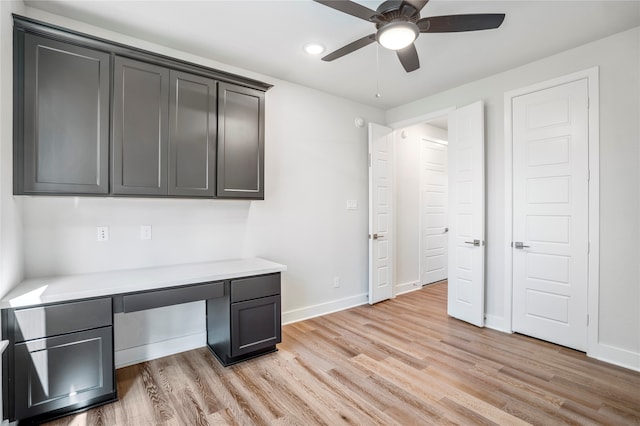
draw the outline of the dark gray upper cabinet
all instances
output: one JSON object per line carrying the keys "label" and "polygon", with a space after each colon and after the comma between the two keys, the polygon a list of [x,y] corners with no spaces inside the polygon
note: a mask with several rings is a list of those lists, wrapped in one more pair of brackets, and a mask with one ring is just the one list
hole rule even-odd
{"label": "dark gray upper cabinet", "polygon": [[110,56],[106,53],[29,34],[21,34],[15,41],[19,44],[24,43],[22,50],[17,50],[15,69],[16,96],[22,100],[22,105],[16,103],[17,116],[16,127],[14,192],[18,194],[49,193],[90,194],[105,194],[109,192],[108,179]]}
{"label": "dark gray upper cabinet", "polygon": [[217,197],[264,199],[264,92],[249,88],[219,82],[218,101],[218,130]]}
{"label": "dark gray upper cabinet", "polygon": [[101,195],[264,199],[264,94],[271,86],[264,83],[14,15],[14,194]]}
{"label": "dark gray upper cabinet", "polygon": [[161,195],[167,194],[168,122],[169,69],[127,58],[116,57],[114,67],[113,145],[112,194]]}
{"label": "dark gray upper cabinet", "polygon": [[182,72],[170,71],[169,125],[170,129],[169,154],[169,178],[168,191],[170,195],[189,196],[215,196],[216,116],[216,82],[211,79]]}

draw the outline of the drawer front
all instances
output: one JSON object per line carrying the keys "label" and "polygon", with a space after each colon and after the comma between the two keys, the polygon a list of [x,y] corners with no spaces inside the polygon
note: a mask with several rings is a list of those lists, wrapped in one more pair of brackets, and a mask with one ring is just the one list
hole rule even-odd
{"label": "drawer front", "polygon": [[21,309],[14,311],[14,341],[18,342],[47,337],[112,325],[112,298],[97,299],[52,305],[40,307]]}
{"label": "drawer front", "polygon": [[69,334],[55,337],[24,342],[15,345],[15,369],[13,373],[15,378],[15,418],[22,419],[72,406],[78,408],[93,399],[115,393],[114,375],[112,326],[97,329]]}
{"label": "drawer front", "polygon": [[123,295],[123,312],[125,313],[190,302],[218,298],[224,296],[224,281],[202,284],[147,292],[128,295]]}
{"label": "drawer front", "polygon": [[231,282],[231,301],[232,303],[280,294],[280,273],[266,275],[233,280]]}

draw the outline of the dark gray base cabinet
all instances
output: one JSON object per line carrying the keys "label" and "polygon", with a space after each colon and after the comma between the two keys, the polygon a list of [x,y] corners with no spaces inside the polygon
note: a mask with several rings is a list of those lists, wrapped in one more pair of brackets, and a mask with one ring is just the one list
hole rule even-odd
{"label": "dark gray base cabinet", "polygon": [[253,357],[276,350],[276,344],[281,342],[281,316],[280,273],[232,280],[225,283],[225,297],[207,301],[207,334],[208,346],[221,363],[226,366]]}
{"label": "dark gray base cabinet", "polygon": [[21,424],[39,423],[117,400],[114,358],[113,331],[113,312],[132,312],[206,299],[207,315],[207,343],[212,352],[224,366],[276,350],[276,345],[281,340],[280,272],[221,281],[205,282],[159,289],[111,295],[92,299],[79,300],[20,308],[1,309],[2,338],[8,340],[9,344],[2,358],[3,396],[3,417]]}
{"label": "dark gray base cabinet", "polygon": [[3,360],[3,374],[9,379],[4,381],[3,396],[9,419],[27,423],[37,423],[117,399],[114,374],[112,308],[111,298],[97,299],[29,308],[3,311],[3,337],[9,340],[10,344]]}

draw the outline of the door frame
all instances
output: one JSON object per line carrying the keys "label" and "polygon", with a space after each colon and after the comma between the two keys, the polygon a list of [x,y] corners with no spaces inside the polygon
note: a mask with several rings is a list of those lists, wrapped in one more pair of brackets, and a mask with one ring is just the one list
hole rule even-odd
{"label": "door frame", "polygon": [[513,250],[511,246],[513,239],[513,171],[512,100],[516,97],[580,80],[586,79],[588,84],[588,97],[589,101],[588,118],[588,162],[589,169],[588,192],[588,231],[589,235],[587,307],[588,320],[587,329],[587,355],[596,356],[593,352],[597,347],[598,341],[599,315],[598,305],[599,295],[599,222],[599,145],[599,69],[598,66],[507,92],[504,96],[504,144],[505,166],[505,238],[504,243],[505,251],[504,290],[504,330],[513,333],[512,321],[513,289]]}

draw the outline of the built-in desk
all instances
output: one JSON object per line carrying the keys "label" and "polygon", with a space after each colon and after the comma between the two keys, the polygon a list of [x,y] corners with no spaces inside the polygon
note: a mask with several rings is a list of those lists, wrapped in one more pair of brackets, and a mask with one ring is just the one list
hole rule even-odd
{"label": "built-in desk", "polygon": [[249,258],[131,270],[33,279],[26,280],[13,289],[0,303],[2,318],[2,338],[9,342],[3,358],[3,419],[38,422],[117,400],[113,345],[113,315],[202,300],[206,301],[207,344],[213,353],[224,366],[273,351],[281,340],[280,273],[286,270],[286,266],[258,258]]}

